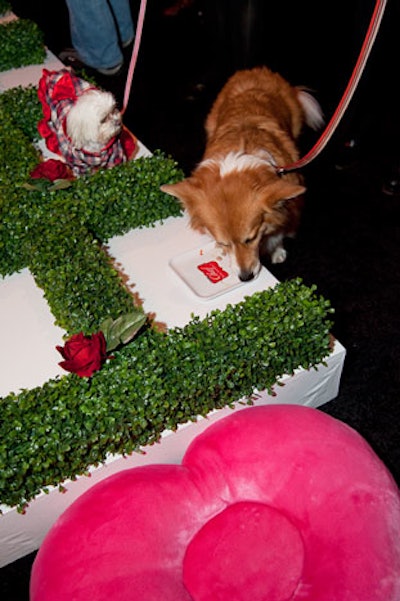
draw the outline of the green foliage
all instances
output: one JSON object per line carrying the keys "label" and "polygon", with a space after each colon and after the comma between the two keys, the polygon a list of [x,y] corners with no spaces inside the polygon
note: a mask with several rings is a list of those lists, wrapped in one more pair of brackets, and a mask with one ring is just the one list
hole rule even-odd
{"label": "green foliage", "polygon": [[123,285],[118,273],[112,266],[108,255],[100,248],[99,244],[84,227],[71,220],[69,215],[55,209],[49,218],[37,225],[30,240],[30,269],[38,286],[44,290],[44,294],[58,325],[71,334],[81,331],[87,334],[97,330],[101,321],[108,316],[116,317],[133,309],[133,298]]}
{"label": "green foliage", "polygon": [[124,347],[92,379],[81,379],[73,374],[48,382],[41,388],[23,391],[17,396],[12,394],[2,400],[0,435],[0,498],[3,503],[22,506],[45,487],[86,471],[89,466],[104,461],[108,453],[129,453],[157,440],[165,428],[175,429],[179,424],[230,404],[245,396],[250,404],[254,388],[272,390],[279,377],[286,373],[291,374],[297,366],[309,369],[329,354],[330,304],[315,294],[315,289],[306,287],[297,279],[255,294],[236,306],[229,306],[223,311],[215,310],[204,321],[194,317],[186,327],[173,329],[166,334],[148,328],[128,346]]}
{"label": "green foliage", "polygon": [[17,68],[33,64],[42,64],[46,55],[43,35],[36,23],[27,19],[17,19],[0,25],[0,71],[5,71],[13,68]]}
{"label": "green foliage", "polygon": [[5,91],[0,96],[0,110],[3,109],[9,121],[21,131],[28,140],[35,142],[39,140],[39,135],[37,127],[38,123],[43,117],[42,108],[38,98],[38,90],[36,86],[31,85],[26,87],[18,86]]}
{"label": "green foliage", "polygon": [[26,181],[27,175],[39,161],[39,155],[30,142],[20,129],[16,127],[0,103],[0,275],[6,275],[18,271],[27,266],[29,259],[28,251],[29,233],[27,223],[33,229],[36,221],[41,215],[41,203],[37,203],[38,195],[28,195],[20,186]]}
{"label": "green foliage", "polygon": [[30,170],[39,162],[39,154],[32,145],[31,141],[16,125],[13,119],[9,119],[9,112],[3,108],[0,102],[0,186],[8,186],[11,184],[14,189],[16,185],[20,185],[26,180]]}
{"label": "green foliage", "polygon": [[102,170],[91,176],[87,176],[77,180],[73,188],[68,189],[65,194],[70,198],[69,202],[74,204],[80,220],[102,241],[106,241],[113,236],[124,233],[136,227],[147,227],[170,216],[177,216],[182,214],[181,208],[174,198],[163,193],[159,189],[161,184],[167,181],[177,181],[183,177],[183,173],[172,160],[168,160],[161,152],[156,152],[152,157],[140,158],[123,164],[116,169]]}

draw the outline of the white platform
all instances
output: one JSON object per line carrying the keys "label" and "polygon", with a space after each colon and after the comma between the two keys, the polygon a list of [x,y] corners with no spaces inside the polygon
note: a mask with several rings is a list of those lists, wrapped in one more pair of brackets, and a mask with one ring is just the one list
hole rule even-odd
{"label": "white platform", "polygon": [[[223,296],[207,301],[197,297],[169,266],[169,260],[179,253],[200,247],[210,241],[189,229],[186,217],[169,219],[155,228],[140,229],[112,239],[109,244],[109,252],[127,277],[128,282],[143,300],[145,311],[155,313],[157,320],[171,326],[182,326],[190,320],[192,313],[203,317],[213,309],[223,309],[228,303],[235,304],[247,296],[276,284],[276,279],[264,268],[257,279]],[[62,343],[63,330],[54,326],[54,320],[41,292],[36,286],[29,270],[25,269],[20,273],[0,279],[0,330],[2,337],[0,348],[0,396],[41,385],[47,380],[64,373],[58,366],[59,356],[54,346]],[[18,514],[15,508],[3,506],[0,518],[0,567],[5,565],[37,549],[54,521],[77,497],[99,481],[118,471],[136,466],[152,463],[179,463],[191,439],[212,423],[229,414],[233,409],[224,409],[213,412],[205,419],[180,426],[176,432],[164,432],[160,443],[144,448],[145,454],[135,454],[127,458],[111,457],[106,465],[93,470],[90,478],[83,477],[74,482],[64,483],[67,489],[65,495],[54,489],[48,495],[42,494],[32,501],[25,515]],[[333,353],[327,359],[327,365],[311,371],[299,370],[291,377],[283,378],[284,386],[276,388],[277,396],[271,397],[262,392],[255,404],[288,403],[318,407],[337,396],[345,354],[343,346],[336,341]],[[19,85],[37,85],[43,68],[58,69],[64,66],[49,52],[45,64],[0,73],[0,92]],[[149,154],[148,150],[140,143],[140,156]],[[234,410],[240,410],[245,406],[239,402]]]}

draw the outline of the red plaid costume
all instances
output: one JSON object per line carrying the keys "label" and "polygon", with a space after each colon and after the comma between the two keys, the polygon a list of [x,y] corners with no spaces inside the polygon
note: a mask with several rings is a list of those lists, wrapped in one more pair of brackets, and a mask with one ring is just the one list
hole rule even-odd
{"label": "red plaid costume", "polygon": [[64,161],[71,169],[75,176],[80,176],[97,170],[101,168],[110,168],[124,162],[132,157],[137,148],[135,139],[131,133],[124,128],[119,136],[112,139],[99,153],[91,153],[74,147],[66,133],[66,116],[78,97],[94,86],[76,76],[67,69],[63,69],[59,71],[49,71],[43,68],[43,73],[39,83],[38,96],[42,106],[44,118],[38,123],[38,131],[45,140],[49,150],[63,157]]}

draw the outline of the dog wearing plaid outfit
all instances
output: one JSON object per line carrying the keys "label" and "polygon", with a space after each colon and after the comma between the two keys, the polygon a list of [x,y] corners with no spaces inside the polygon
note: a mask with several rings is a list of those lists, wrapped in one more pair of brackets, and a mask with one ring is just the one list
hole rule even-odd
{"label": "dog wearing plaid outfit", "polygon": [[42,106],[43,118],[38,125],[39,132],[45,140],[47,148],[60,156],[76,177],[96,171],[101,168],[110,168],[128,160],[134,156],[137,146],[136,141],[130,132],[123,127],[121,114],[111,93],[96,88],[67,69],[52,72],[44,69],[38,86],[38,96]]}

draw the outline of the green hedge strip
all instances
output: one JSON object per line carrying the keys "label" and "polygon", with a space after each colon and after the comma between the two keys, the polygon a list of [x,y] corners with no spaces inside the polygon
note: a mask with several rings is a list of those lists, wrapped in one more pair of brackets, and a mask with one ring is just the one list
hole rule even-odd
{"label": "green hedge strip", "polygon": [[[32,246],[30,269],[38,286],[44,290],[44,294],[55,318],[55,323],[71,334],[83,331],[86,335],[98,330],[100,323],[108,316],[115,318],[122,314],[132,311],[134,304],[132,296],[123,284],[117,271],[113,268],[109,257],[87,230],[70,219],[69,214],[55,211],[42,232],[39,228],[31,238]],[[68,255],[68,262],[64,259]]]}
{"label": "green hedge strip", "polygon": [[44,38],[43,34],[35,22],[26,19],[17,19],[0,25],[0,71],[4,71],[30,65],[43,63],[45,59],[46,55],[44,44]]}
{"label": "green hedge strip", "polygon": [[277,285],[273,288],[253,295],[236,306],[229,306],[223,311],[215,310],[204,321],[194,317],[186,327],[173,329],[166,334],[149,329],[120,351],[92,379],[81,379],[73,374],[46,383],[43,387],[12,394],[2,400],[0,435],[0,498],[3,503],[22,506],[48,485],[55,485],[86,470],[89,466],[105,460],[107,453],[129,453],[157,440],[164,429],[176,429],[177,425],[233,403],[244,396],[250,399],[255,388],[272,390],[278,378],[286,373],[291,374],[298,367],[309,369],[329,355],[330,304],[315,294],[315,289],[304,286],[299,279]]}
{"label": "green hedge strip", "polygon": [[182,215],[182,211],[176,199],[161,192],[160,185],[166,181],[177,181],[183,177],[183,172],[173,160],[167,158],[160,152],[156,152],[152,157],[140,158],[126,163],[114,169],[100,171],[89,177],[81,178],[74,183],[74,188],[66,191],[66,197],[73,197],[76,212],[79,212],[79,219],[99,240],[106,241],[113,236],[123,234],[134,228],[151,226],[169,217]]}
{"label": "green hedge strip", "polygon": [[0,108],[7,116],[7,120],[19,129],[30,141],[37,142],[40,137],[37,127],[39,122],[43,117],[42,108],[37,96],[38,90],[36,86],[30,85],[26,87],[19,86],[11,88],[0,94]]}

